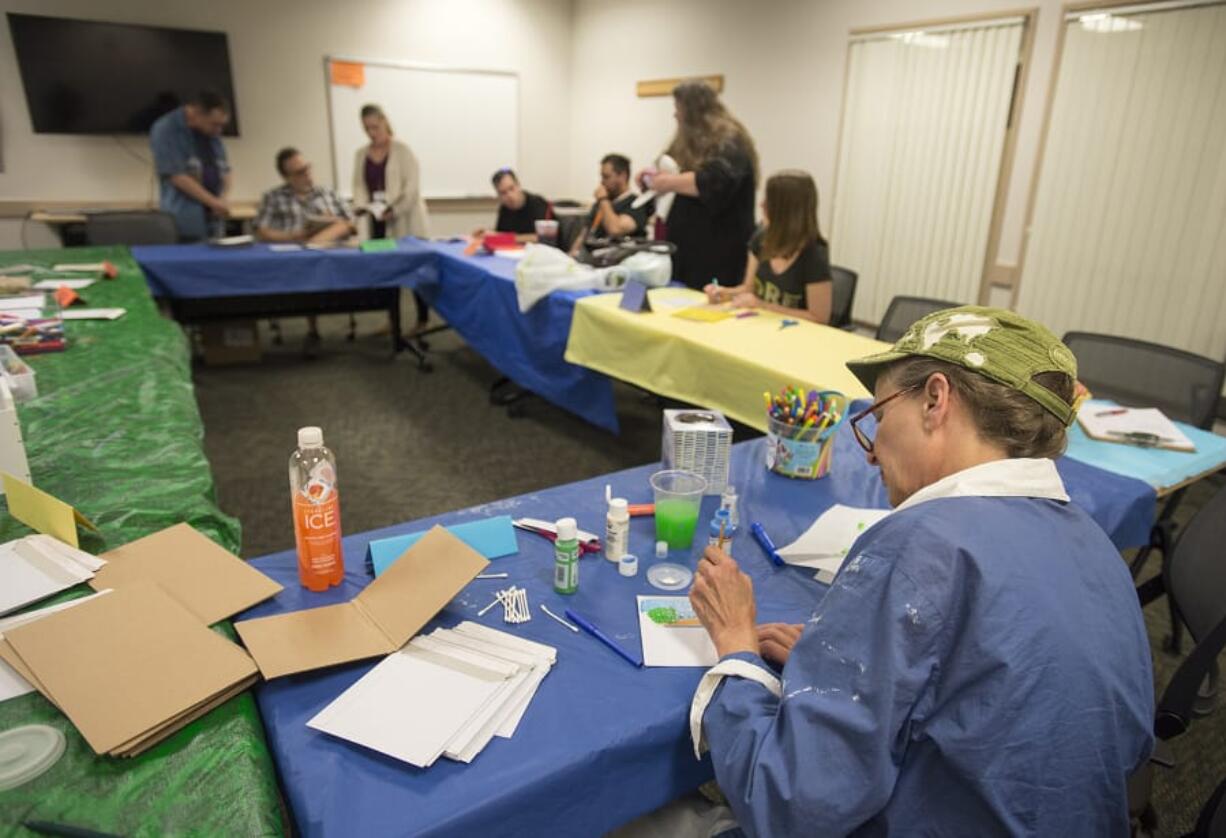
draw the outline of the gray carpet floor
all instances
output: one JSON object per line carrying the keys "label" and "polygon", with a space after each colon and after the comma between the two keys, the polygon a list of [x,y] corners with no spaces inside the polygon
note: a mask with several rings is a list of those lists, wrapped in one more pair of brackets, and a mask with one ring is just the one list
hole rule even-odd
{"label": "gray carpet floor", "polygon": [[[243,521],[243,556],[250,558],[293,547],[287,464],[300,425],[321,425],[326,443],[337,453],[344,532],[356,533],[655,461],[661,456],[659,403],[630,387],[615,387],[622,433],[614,437],[539,399],[524,402],[524,417],[514,419],[488,403],[489,387],[500,375],[452,332],[430,336],[433,373],[424,375],[408,355],[391,356],[388,337],[377,333],[387,320],[379,314],[358,315],[358,339],[347,342],[348,318],[327,316],[320,321],[324,339],[321,356],[311,361],[302,357],[303,320],[283,320],[284,345],[269,345],[267,324],[261,324],[266,356],[260,364],[221,368],[196,367],[195,383],[221,508]],[[1201,806],[1226,772],[1226,709],[1198,721],[1174,746],[1177,768],[1157,772],[1154,799],[1161,820],[1157,835],[1175,837],[1191,829]],[[1170,631],[1164,599],[1145,609],[1159,694],[1182,659],[1163,651],[1160,644]],[[1196,485],[1182,504],[1179,518],[1185,520],[1223,484],[1220,479]],[[412,298],[406,295],[405,323],[412,323]],[[1156,557],[1145,573],[1157,572]]]}

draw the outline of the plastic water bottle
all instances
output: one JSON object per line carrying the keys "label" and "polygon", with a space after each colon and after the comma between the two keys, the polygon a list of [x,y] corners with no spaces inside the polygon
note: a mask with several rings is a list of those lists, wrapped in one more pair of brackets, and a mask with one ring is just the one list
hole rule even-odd
{"label": "plastic water bottle", "polygon": [[321,591],[341,583],[344,574],[337,472],[334,454],[323,445],[323,436],[320,427],[301,427],[298,432],[298,447],[289,458],[289,470],[295,535],[301,584],[312,591]]}
{"label": "plastic water bottle", "polygon": [[554,588],[555,592],[567,595],[577,592],[578,584],[579,544],[577,534],[577,524],[574,518],[561,518],[556,523],[557,536],[554,543],[555,553]]}

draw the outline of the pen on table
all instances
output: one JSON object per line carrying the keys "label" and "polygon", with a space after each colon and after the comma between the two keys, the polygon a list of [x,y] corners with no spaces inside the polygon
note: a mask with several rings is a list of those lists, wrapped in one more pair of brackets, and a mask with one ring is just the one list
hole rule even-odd
{"label": "pen on table", "polygon": [[22,823],[25,828],[40,834],[58,836],[68,836],[72,838],[120,838],[113,834],[76,826],[40,820],[27,820]]}
{"label": "pen on table", "polygon": [[781,567],[785,565],[784,560],[779,555],[773,542],[765,531],[762,525],[758,522],[752,522],[750,528],[751,533],[764,551],[776,566]]}
{"label": "pen on table", "polygon": [[1095,413],[1095,417],[1101,417],[1123,415],[1129,412],[1127,408],[1118,408],[1116,409],[1111,409],[1099,411]]}
{"label": "pen on table", "polygon": [[564,612],[566,617],[585,631],[617,653],[622,658],[637,668],[642,668],[643,662],[635,658],[611,638],[585,618],[568,608]]}

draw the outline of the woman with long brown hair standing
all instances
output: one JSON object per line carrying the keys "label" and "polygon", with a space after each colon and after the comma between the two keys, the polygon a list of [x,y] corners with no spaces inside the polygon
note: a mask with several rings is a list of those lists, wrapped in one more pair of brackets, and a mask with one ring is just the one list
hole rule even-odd
{"label": "woman with long brown hair standing", "polygon": [[764,309],[797,316],[823,324],[829,323],[832,305],[832,280],[827,244],[818,227],[818,195],[815,181],[806,171],[786,170],[773,175],[767,180],[763,205],[763,225],[749,242],[749,253],[743,282],[733,287],[707,286],[706,291],[711,302],[731,301],[739,307]]}
{"label": "woman with long brown hair standing", "polygon": [[674,278],[699,290],[714,280],[724,285],[734,285],[743,279],[746,262],[746,243],[754,232],[754,203],[758,164],[754,142],[741,122],[729,113],[711,87],[699,80],[680,84],[673,90],[677,131],[666,153],[677,162],[681,173],[650,172],[648,187],[660,195],[677,194],[667,220],[667,239],[678,248],[674,256]]}

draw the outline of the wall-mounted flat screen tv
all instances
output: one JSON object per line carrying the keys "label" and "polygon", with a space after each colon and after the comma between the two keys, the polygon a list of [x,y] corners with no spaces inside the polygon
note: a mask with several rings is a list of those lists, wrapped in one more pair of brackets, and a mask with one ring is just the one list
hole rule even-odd
{"label": "wall-mounted flat screen tv", "polygon": [[238,135],[238,121],[226,33],[221,33],[8,13],[7,17],[35,133],[82,134],[145,133],[157,117],[178,106],[203,88],[217,91],[231,103],[231,119],[225,134]]}

